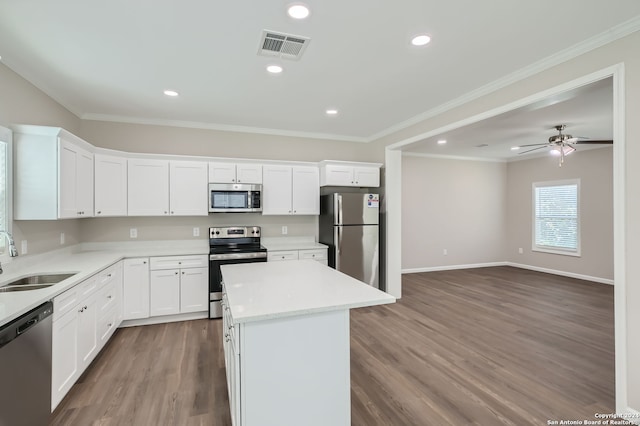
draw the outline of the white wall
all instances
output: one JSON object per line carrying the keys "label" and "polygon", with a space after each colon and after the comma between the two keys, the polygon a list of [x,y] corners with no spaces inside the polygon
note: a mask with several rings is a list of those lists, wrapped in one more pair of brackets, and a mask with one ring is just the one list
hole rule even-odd
{"label": "white wall", "polygon": [[[402,267],[405,272],[423,271],[445,267],[505,261],[506,231],[506,163],[433,158],[404,155],[402,161]],[[442,254],[445,248],[448,255]]]}
{"label": "white wall", "polygon": [[[506,260],[516,263],[613,281],[613,160],[611,147],[584,151],[579,150],[567,157],[562,167],[558,167],[558,158],[552,156],[508,163],[507,169],[507,231],[508,243]],[[532,182],[580,178],[580,193],[581,257],[545,253],[532,251]],[[524,254],[518,254],[518,248],[523,248]]]}

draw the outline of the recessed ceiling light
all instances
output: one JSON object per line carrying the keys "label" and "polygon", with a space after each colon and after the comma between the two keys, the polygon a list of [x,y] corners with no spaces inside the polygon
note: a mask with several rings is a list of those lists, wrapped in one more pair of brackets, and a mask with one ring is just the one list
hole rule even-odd
{"label": "recessed ceiling light", "polygon": [[327,109],[326,112],[327,115],[336,115],[338,114],[338,110],[336,109]]}
{"label": "recessed ceiling light", "polygon": [[165,90],[163,93],[167,96],[173,97],[177,97],[179,95],[178,92],[171,90]]}
{"label": "recessed ceiling light", "polygon": [[438,139],[437,144],[442,145],[446,144],[447,142],[446,140],[442,139],[443,140],[439,140]]}
{"label": "recessed ceiling light", "polygon": [[423,46],[427,44],[431,41],[431,37],[425,34],[419,34],[421,35],[414,36],[411,41],[411,43],[415,46]]}
{"label": "recessed ceiling light", "polygon": [[520,149],[520,146],[514,146],[510,148],[512,151],[515,151]]}
{"label": "recessed ceiling light", "polygon": [[278,74],[282,72],[283,70],[283,68],[281,66],[277,65],[270,65],[266,68],[268,72],[274,74]]}
{"label": "recessed ceiling light", "polygon": [[308,17],[310,13],[309,9],[306,5],[297,3],[298,4],[293,4],[288,7],[287,12],[289,16],[295,19],[304,19]]}

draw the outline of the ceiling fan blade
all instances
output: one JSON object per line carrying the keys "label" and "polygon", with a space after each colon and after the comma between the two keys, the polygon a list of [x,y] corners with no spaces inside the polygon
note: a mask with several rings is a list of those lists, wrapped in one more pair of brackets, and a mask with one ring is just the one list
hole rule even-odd
{"label": "ceiling fan blade", "polygon": [[579,140],[571,143],[578,144],[613,144],[613,140],[593,140],[590,139],[586,140]]}
{"label": "ceiling fan blade", "polygon": [[531,144],[523,145],[519,145],[520,148],[526,147],[537,146],[551,146],[551,144],[547,143],[540,143],[536,144]]}
{"label": "ceiling fan blade", "polygon": [[546,146],[542,146],[528,150],[527,151],[519,152],[518,155],[524,154],[537,150],[547,148],[550,146],[547,144],[543,144]]}

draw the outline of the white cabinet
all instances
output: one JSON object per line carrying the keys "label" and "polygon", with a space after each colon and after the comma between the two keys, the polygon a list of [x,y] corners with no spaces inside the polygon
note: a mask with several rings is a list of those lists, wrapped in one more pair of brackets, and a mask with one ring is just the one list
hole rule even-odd
{"label": "white cabinet", "polygon": [[166,216],[170,215],[183,216],[208,215],[207,194],[207,162],[170,161],[147,159],[129,159],[128,164],[128,216]]}
{"label": "white cabinet", "polygon": [[268,261],[306,260],[306,259],[315,260],[326,265],[328,265],[327,248],[322,248],[320,249],[287,250],[268,251],[267,256]]}
{"label": "white cabinet", "polygon": [[136,159],[128,159],[128,216],[158,216],[169,215],[169,162],[164,160]]}
{"label": "white cabinet", "polygon": [[203,312],[208,311],[208,255],[195,255],[193,256],[176,256],[154,257],[150,259],[150,316],[156,316],[171,315],[180,313]]}
{"label": "white cabinet", "polygon": [[194,161],[170,161],[170,214],[178,216],[208,216],[208,202],[207,163]]}
{"label": "white cabinet", "polygon": [[377,163],[359,163],[332,161],[324,161],[320,163],[320,186],[340,186],[363,187],[380,187],[380,170],[381,164]]}
{"label": "white cabinet", "polygon": [[94,159],[95,217],[118,216],[127,216],[127,158],[109,155],[95,154]]}
{"label": "white cabinet", "polygon": [[263,166],[263,215],[319,215],[319,182],[318,168],[313,166],[270,166]]}
{"label": "white cabinet", "polygon": [[64,218],[80,218],[93,216],[94,175],[93,170],[93,146],[61,128],[41,126],[14,126],[14,220],[48,220]]}
{"label": "white cabinet", "polygon": [[123,319],[128,320],[145,318],[149,317],[149,258],[133,258],[124,260],[123,298]]}
{"label": "white cabinet", "polygon": [[236,183],[259,184],[263,183],[262,176],[262,164],[242,163],[216,162],[209,162],[208,169],[208,181],[211,183]]}
{"label": "white cabinet", "polygon": [[120,289],[122,285],[122,266],[119,262],[82,282],[53,299],[54,309],[52,332],[52,361],[51,402],[52,412],[59,403],[90,364],[114,332],[121,320],[121,302]]}

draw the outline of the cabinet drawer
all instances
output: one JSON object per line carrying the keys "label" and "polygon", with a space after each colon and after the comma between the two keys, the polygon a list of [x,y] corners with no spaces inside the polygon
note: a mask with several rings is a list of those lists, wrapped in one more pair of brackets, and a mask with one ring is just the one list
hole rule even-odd
{"label": "cabinet drawer", "polygon": [[117,288],[117,281],[112,281],[100,290],[100,295],[98,301],[99,313],[101,314],[109,310],[113,306],[119,302],[118,298],[119,292]]}
{"label": "cabinet drawer", "polygon": [[98,288],[97,281],[98,283],[97,276],[94,276],[86,280],[76,286],[77,291],[79,300],[83,300],[96,292]]}
{"label": "cabinet drawer", "polygon": [[99,288],[101,288],[106,285],[116,280],[117,276],[118,268],[118,264],[108,268],[104,270],[97,274],[97,284]]}
{"label": "cabinet drawer", "polygon": [[327,250],[325,249],[312,249],[310,250],[300,250],[299,253],[299,259],[301,260],[305,259],[318,260],[318,261],[327,259]]}
{"label": "cabinet drawer", "polygon": [[117,318],[118,320],[118,314],[117,307],[113,305],[113,309],[111,309],[107,312],[102,315],[98,321],[97,329],[99,341],[99,346],[102,347],[114,332],[118,325]]}
{"label": "cabinet drawer", "polygon": [[267,261],[279,261],[294,260],[298,260],[298,250],[294,250],[290,251],[283,251],[267,252]]}
{"label": "cabinet drawer", "polygon": [[154,257],[150,258],[150,269],[153,270],[176,269],[183,268],[197,268],[208,267],[208,255],[195,255],[193,256],[174,256]]}
{"label": "cabinet drawer", "polygon": [[76,286],[55,297],[53,300],[54,308],[53,317],[53,321],[55,321],[62,316],[73,309],[77,304],[79,300],[78,297],[78,286]]}

